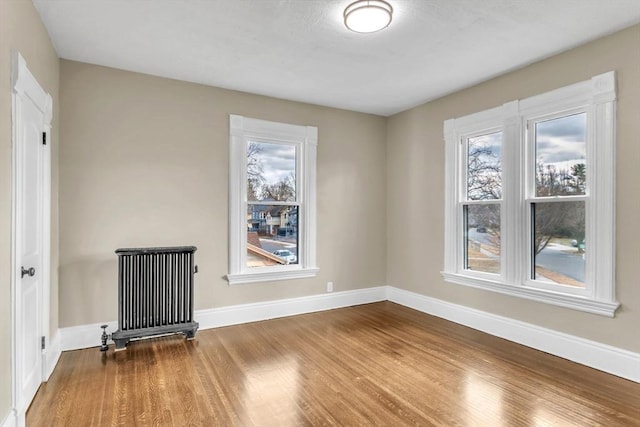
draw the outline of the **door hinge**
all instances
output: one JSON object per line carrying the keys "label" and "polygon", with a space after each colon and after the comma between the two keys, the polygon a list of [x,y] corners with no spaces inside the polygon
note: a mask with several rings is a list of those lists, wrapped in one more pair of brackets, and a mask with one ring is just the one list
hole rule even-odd
{"label": "door hinge", "polygon": [[43,132],[42,135],[42,144],[45,145],[47,144],[47,136],[46,132]]}
{"label": "door hinge", "polygon": [[44,336],[42,336],[41,339],[41,350],[45,350],[46,344],[45,345],[46,341],[46,337]]}

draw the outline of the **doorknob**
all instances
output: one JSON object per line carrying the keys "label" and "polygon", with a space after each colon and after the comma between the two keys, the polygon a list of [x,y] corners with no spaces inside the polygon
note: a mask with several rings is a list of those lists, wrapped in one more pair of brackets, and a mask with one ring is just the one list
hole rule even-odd
{"label": "doorknob", "polygon": [[31,267],[28,269],[23,268],[25,267],[21,267],[21,276],[23,279],[25,275],[27,275],[31,277],[35,275],[35,271],[36,272],[34,267]]}

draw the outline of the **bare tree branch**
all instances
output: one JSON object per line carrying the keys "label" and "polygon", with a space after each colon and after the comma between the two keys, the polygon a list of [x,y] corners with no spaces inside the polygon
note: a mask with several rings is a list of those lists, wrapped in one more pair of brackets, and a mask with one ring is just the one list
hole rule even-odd
{"label": "bare tree branch", "polygon": [[502,171],[500,158],[487,146],[478,144],[469,145],[467,172],[467,191],[468,197],[472,200],[491,200],[500,199],[502,195],[501,175]]}

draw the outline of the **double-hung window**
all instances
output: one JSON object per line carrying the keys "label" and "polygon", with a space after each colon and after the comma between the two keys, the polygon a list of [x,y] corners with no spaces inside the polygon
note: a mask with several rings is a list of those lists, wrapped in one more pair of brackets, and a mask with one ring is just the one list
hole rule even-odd
{"label": "double-hung window", "polygon": [[229,271],[227,278],[230,284],[310,277],[317,275],[315,240],[316,236],[315,205],[317,128],[259,120],[231,114],[230,123],[229,256]]}
{"label": "double-hung window", "polygon": [[610,72],[579,83],[526,99],[507,103],[502,106],[445,122],[446,164],[445,267],[442,275],[448,281],[613,317],[619,305],[615,299],[614,274],[615,189],[614,185],[615,141],[615,74]]}

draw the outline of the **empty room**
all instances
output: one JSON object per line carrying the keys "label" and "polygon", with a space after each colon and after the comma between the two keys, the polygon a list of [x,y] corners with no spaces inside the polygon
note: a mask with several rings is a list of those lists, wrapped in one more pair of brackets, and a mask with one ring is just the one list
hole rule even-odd
{"label": "empty room", "polygon": [[24,0],[0,0],[0,341],[0,427],[45,426],[318,426],[640,426],[640,271],[640,62],[640,0]]}

